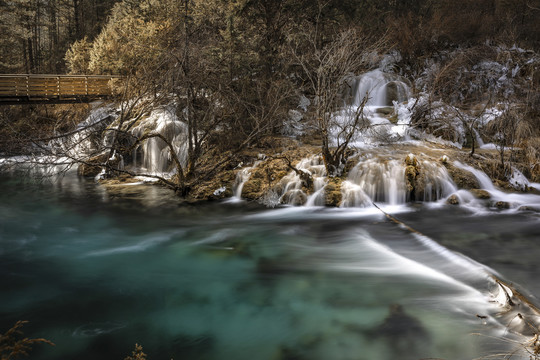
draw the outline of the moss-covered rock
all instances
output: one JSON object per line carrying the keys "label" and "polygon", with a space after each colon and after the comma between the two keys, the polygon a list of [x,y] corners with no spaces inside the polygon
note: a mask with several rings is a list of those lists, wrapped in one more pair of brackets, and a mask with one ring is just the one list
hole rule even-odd
{"label": "moss-covered rock", "polygon": [[[257,166],[252,169],[250,178],[244,185],[241,197],[252,200],[262,200],[269,192],[273,192],[281,194],[286,184],[283,178],[287,176],[292,170],[288,165],[289,160],[294,167],[302,159],[312,156],[317,153],[319,149],[307,146],[303,147],[298,147],[290,149],[278,155],[272,156],[261,162]],[[307,196],[313,191],[311,189],[304,187],[303,191]]]}
{"label": "moss-covered rock", "polygon": [[478,181],[474,175],[470,172],[459,168],[448,163],[445,165],[450,176],[458,187],[458,188],[467,190],[480,188]]}
{"label": "moss-covered rock", "polygon": [[305,204],[307,200],[307,196],[304,191],[297,189],[293,190],[290,190],[284,194],[281,200],[282,204],[287,204],[295,206],[301,206]]}
{"label": "moss-covered rock", "polygon": [[343,179],[341,178],[330,178],[325,188],[325,202],[326,206],[339,207],[342,201],[342,196],[341,187]]}
{"label": "moss-covered rock", "polygon": [[510,203],[503,201],[499,201],[495,202],[494,206],[499,209],[509,209],[510,207]]}
{"label": "moss-covered rock", "polygon": [[103,154],[90,158],[86,163],[79,165],[77,171],[78,175],[86,177],[94,177],[101,173],[103,168],[96,164],[104,164],[108,158],[108,154]]}
{"label": "moss-covered rock", "polygon": [[453,193],[446,201],[446,203],[450,205],[458,205],[460,204],[460,200],[458,196],[454,194]]}
{"label": "moss-covered rock", "polygon": [[470,191],[473,195],[475,198],[483,200],[491,199],[491,195],[488,191],[481,189],[471,189]]}
{"label": "moss-covered rock", "polygon": [[416,194],[423,191],[423,186],[418,182],[420,173],[419,167],[419,163],[417,159],[413,154],[406,155],[405,162],[406,166],[405,171],[406,191],[409,199],[413,201],[416,200]]}
{"label": "moss-covered rock", "polygon": [[232,189],[236,175],[234,171],[230,170],[220,172],[220,173],[215,176],[199,182],[196,186],[192,188],[189,194],[188,200],[192,201],[211,200],[218,200],[231,197],[233,193]]}

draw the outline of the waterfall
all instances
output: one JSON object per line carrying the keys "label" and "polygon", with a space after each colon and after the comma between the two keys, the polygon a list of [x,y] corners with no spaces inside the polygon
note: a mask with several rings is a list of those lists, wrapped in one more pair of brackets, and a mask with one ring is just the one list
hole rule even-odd
{"label": "waterfall", "polygon": [[318,176],[314,178],[314,193],[308,197],[305,206],[324,206],[325,204],[324,190],[327,182],[326,177],[322,176]]}
{"label": "waterfall", "polygon": [[358,163],[350,172],[348,178],[348,183],[345,185],[343,197],[345,206],[350,206],[365,205],[368,198],[370,204],[371,201],[388,203],[393,205],[405,203],[407,195],[406,191],[405,172],[405,165],[402,161],[394,160],[382,161],[376,158],[366,160]]}
{"label": "waterfall", "polygon": [[176,117],[174,107],[164,107],[153,110],[147,118],[143,119],[132,129],[131,133],[136,137],[141,137],[147,134],[159,134],[167,139],[174,149],[170,149],[166,142],[158,137],[152,137],[146,140],[134,150],[132,166],[154,175],[171,176],[176,172],[172,156],[177,156],[180,163],[185,167],[187,163],[187,125]]}
{"label": "waterfall", "polygon": [[367,95],[369,99],[366,105],[379,107],[392,106],[394,101],[401,102],[408,100],[411,94],[410,88],[405,79],[397,75],[383,72],[377,69],[366,73],[356,78],[353,94],[353,105],[359,106]]}
{"label": "waterfall", "polygon": [[461,163],[455,160],[454,165],[459,168],[467,171],[471,173],[475,176],[481,187],[483,189],[490,191],[496,190],[496,189],[491,180],[483,171],[474,168],[474,167],[467,165]]}
{"label": "waterfall", "polygon": [[77,125],[76,131],[74,131],[72,135],[52,140],[48,143],[52,153],[62,157],[66,155],[72,158],[80,158],[93,155],[99,146],[100,139],[96,134],[101,133],[116,115],[112,106],[100,106],[92,110],[86,119]]}
{"label": "waterfall", "polygon": [[425,160],[421,162],[421,174],[424,185],[424,190],[422,194],[416,194],[416,199],[425,201],[427,202],[436,201],[440,199],[445,198],[458,191],[458,189],[448,173],[445,167],[435,162]]}
{"label": "waterfall", "polygon": [[395,74],[385,73],[380,70],[373,70],[352,79],[349,83],[350,89],[345,95],[345,106],[339,111],[333,114],[334,127],[330,129],[332,144],[336,145],[342,141],[344,134],[343,130],[351,127],[366,96],[368,99],[363,109],[364,121],[358,126],[356,135],[350,143],[351,146],[363,147],[382,142],[401,139],[406,136],[404,128],[410,121],[410,116],[397,108],[411,97],[411,91],[407,80]]}
{"label": "waterfall", "polygon": [[[376,158],[371,158],[359,162],[350,172],[347,180],[342,183],[342,207],[370,207],[372,202],[379,202],[391,205],[405,204],[411,195],[410,191],[414,191],[414,199],[429,202],[433,202],[447,197],[458,190],[444,166],[435,161],[428,160],[418,161],[416,168],[419,173],[412,184],[407,184],[406,169],[406,162],[394,159],[389,160]],[[414,184],[414,189],[408,188]]]}
{"label": "waterfall", "polygon": [[[520,193],[507,193],[497,189],[486,173],[471,166],[463,164],[455,160],[454,165],[459,168],[467,171],[473,174],[476,178],[481,188],[488,191],[491,195],[491,199],[497,208],[498,207],[510,209],[518,209],[521,207],[527,207],[536,209],[540,209],[540,197],[534,194]],[[510,182],[516,179],[515,177],[519,177],[521,181],[529,181],[521,174],[514,173],[512,178],[509,179]]]}
{"label": "waterfall", "polygon": [[289,172],[280,182],[281,191],[280,202],[284,204],[295,205],[318,206],[325,206],[324,190],[326,183],[326,170],[324,164],[319,156],[314,157],[302,159],[296,166],[297,169],[311,175],[313,179],[314,193],[308,196],[303,188],[305,184],[299,175],[294,171]]}
{"label": "waterfall", "polygon": [[249,167],[246,167],[241,169],[237,172],[235,182],[233,186],[233,200],[237,200],[237,201],[241,200],[241,196],[244,185],[249,179],[251,177],[252,171],[253,169],[257,167],[260,162],[261,161],[256,161],[253,166]]}

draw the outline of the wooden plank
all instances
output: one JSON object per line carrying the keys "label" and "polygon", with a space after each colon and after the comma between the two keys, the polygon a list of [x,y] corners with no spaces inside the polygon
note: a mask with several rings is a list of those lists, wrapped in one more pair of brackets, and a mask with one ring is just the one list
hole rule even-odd
{"label": "wooden plank", "polygon": [[[51,99],[58,102],[61,99],[70,100],[81,99],[88,102],[90,97],[95,98],[103,98],[113,95],[111,80],[122,78],[118,76],[98,75],[81,75],[17,74],[2,74],[0,77],[0,97],[5,98],[13,98],[8,101],[17,102],[28,102],[30,98],[36,98]],[[0,103],[6,103],[1,98]]]}

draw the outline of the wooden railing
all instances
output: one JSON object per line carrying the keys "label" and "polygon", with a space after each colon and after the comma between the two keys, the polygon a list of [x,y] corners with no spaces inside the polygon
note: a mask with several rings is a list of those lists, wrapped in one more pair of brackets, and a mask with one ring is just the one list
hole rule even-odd
{"label": "wooden railing", "polygon": [[98,75],[51,75],[29,74],[0,74],[0,104],[55,103],[72,102],[86,102],[111,97],[113,93],[114,80],[122,78],[118,76]]}

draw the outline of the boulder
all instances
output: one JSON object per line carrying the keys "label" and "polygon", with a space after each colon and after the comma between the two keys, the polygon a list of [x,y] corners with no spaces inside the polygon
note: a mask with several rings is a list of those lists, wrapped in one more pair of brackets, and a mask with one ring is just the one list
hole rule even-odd
{"label": "boulder", "polygon": [[386,116],[392,115],[394,111],[393,107],[388,106],[386,107],[381,107],[376,109],[376,113]]}
{"label": "boulder", "polygon": [[478,181],[474,175],[470,172],[456,167],[448,163],[445,165],[450,176],[458,187],[458,188],[467,190],[476,189],[480,188]]}
{"label": "boulder", "polygon": [[405,172],[407,191],[410,195],[411,194],[413,193],[416,187],[416,179],[419,173],[417,167],[413,166],[406,166]]}
{"label": "boulder", "polygon": [[327,206],[340,207],[342,200],[342,195],[341,191],[342,179],[340,178],[330,178],[325,188],[325,201]]}
{"label": "boulder", "polygon": [[449,157],[447,155],[443,155],[439,160],[442,164],[447,165],[449,161]]}
{"label": "boulder", "polygon": [[405,164],[408,166],[412,166],[417,167],[418,165],[418,161],[415,155],[411,153],[410,154],[409,153],[405,159]]}
{"label": "boulder", "polygon": [[281,201],[283,204],[287,204],[295,206],[301,206],[305,204],[307,200],[307,195],[301,190],[291,190],[286,193],[282,197]]}
{"label": "boulder", "polygon": [[106,162],[108,158],[108,154],[103,154],[91,158],[84,164],[79,165],[77,171],[78,175],[86,177],[95,177],[102,172],[102,167],[98,165],[92,165],[95,164],[101,164]]}
{"label": "boulder", "polygon": [[405,169],[405,178],[407,191],[409,199],[412,201],[418,200],[416,198],[416,194],[422,186],[419,186],[418,179],[420,172],[418,168],[418,161],[416,157],[411,152],[405,159],[406,168]]}
{"label": "boulder", "polygon": [[520,211],[525,211],[540,212],[540,206],[535,206],[528,205],[524,206],[521,206],[517,209]]}
{"label": "boulder", "polygon": [[510,203],[503,201],[498,201],[495,203],[495,207],[499,209],[509,209],[510,207]]}
{"label": "boulder", "polygon": [[460,204],[460,200],[458,196],[456,194],[452,194],[446,201],[446,203],[450,205],[458,205]]}
{"label": "boulder", "polygon": [[491,193],[488,192],[488,191],[481,189],[471,189],[470,191],[473,195],[475,198],[484,200],[491,199]]}

